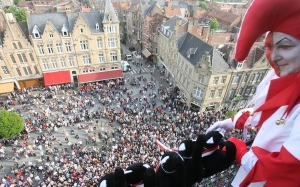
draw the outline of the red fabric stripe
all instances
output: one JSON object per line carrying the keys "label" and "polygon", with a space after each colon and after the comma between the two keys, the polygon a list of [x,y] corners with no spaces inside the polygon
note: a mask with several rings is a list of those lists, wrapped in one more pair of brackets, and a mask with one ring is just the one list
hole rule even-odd
{"label": "red fabric stripe", "polygon": [[[298,83],[294,81],[297,79],[297,75],[300,74],[300,73],[296,73],[291,75],[272,80],[270,83],[269,91],[268,92],[265,103],[256,110],[256,112],[262,111],[261,117],[258,123],[257,128],[260,128],[263,123],[273,114],[274,114],[277,109],[282,106],[287,105],[288,105],[295,92],[298,87]],[[283,116],[278,116],[278,120],[279,119]],[[291,104],[294,106],[295,104],[296,103]]]}
{"label": "red fabric stripe", "polygon": [[267,151],[257,147],[253,149],[253,150],[259,159],[246,177],[240,185],[240,187],[246,187],[253,182],[257,182],[266,181],[265,187],[281,187],[285,186],[292,187],[300,187],[300,179],[299,175],[300,161],[296,158],[283,147],[281,148],[280,152],[267,153]]}
{"label": "red fabric stripe", "polygon": [[144,184],[142,180],[141,182],[134,184],[130,184],[130,186],[135,187],[139,185],[140,185]]}
{"label": "red fabric stripe", "polygon": [[251,112],[247,111],[245,112],[240,116],[236,122],[235,127],[236,129],[240,129],[240,130],[244,129],[244,125],[248,125],[246,124],[245,124],[250,115],[250,113]]}
{"label": "red fabric stripe", "polygon": [[170,151],[170,149],[168,148],[166,148],[168,147],[163,144],[158,140],[155,141],[155,142],[161,150],[165,151],[167,151],[165,150]]}
{"label": "red fabric stripe", "polygon": [[205,149],[203,152],[202,150],[202,154],[212,151],[219,149],[219,145],[216,146],[211,148]]}
{"label": "red fabric stripe", "polygon": [[266,155],[270,153],[270,152],[266,150],[256,146],[255,146],[251,147],[251,148],[255,154],[258,159],[262,158],[261,157]]}

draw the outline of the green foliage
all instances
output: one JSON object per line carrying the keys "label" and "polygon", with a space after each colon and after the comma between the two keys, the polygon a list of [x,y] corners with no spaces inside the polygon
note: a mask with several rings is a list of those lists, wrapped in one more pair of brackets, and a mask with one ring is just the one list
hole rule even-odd
{"label": "green foliage", "polygon": [[200,2],[199,7],[203,8],[204,10],[208,10],[208,5],[204,2]]}
{"label": "green foliage", "polygon": [[226,114],[225,113],[226,118],[230,118],[236,114],[237,112],[237,110],[228,110]]}
{"label": "green foliage", "polygon": [[14,17],[15,17],[17,22],[22,22],[26,21],[27,18],[26,15],[25,9],[14,6],[12,6],[4,8],[5,13],[12,13]]}
{"label": "green foliage", "polygon": [[209,25],[210,27],[210,29],[212,32],[218,30],[219,26],[219,24],[216,18],[212,18],[210,21]]}
{"label": "green foliage", "polygon": [[128,39],[126,27],[126,23],[124,22],[121,23],[122,36],[121,41],[122,39],[123,43],[126,43],[127,39]]}
{"label": "green foliage", "polygon": [[19,116],[16,112],[8,112],[7,110],[4,110],[0,111],[0,139],[5,138],[9,138],[17,136],[18,134],[24,130],[24,122],[23,118]]}

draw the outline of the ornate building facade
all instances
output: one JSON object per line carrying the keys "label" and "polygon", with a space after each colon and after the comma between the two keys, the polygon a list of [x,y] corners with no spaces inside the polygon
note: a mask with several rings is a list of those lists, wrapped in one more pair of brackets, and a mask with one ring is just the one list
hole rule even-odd
{"label": "ornate building facade", "polygon": [[[27,23],[17,23],[10,20],[2,13],[1,21],[3,26],[2,48],[0,52],[5,63],[0,74],[2,78],[1,83],[5,80],[9,82],[14,81],[14,87],[18,89],[31,86],[43,85],[47,86],[68,83],[73,83],[78,86],[85,83],[122,78],[120,44],[119,21],[111,2],[107,0],[103,11],[94,9],[90,12],[71,13],[70,11],[53,13],[33,14],[28,15]],[[29,84],[31,79],[37,79]],[[27,84],[21,83],[23,79]]]}

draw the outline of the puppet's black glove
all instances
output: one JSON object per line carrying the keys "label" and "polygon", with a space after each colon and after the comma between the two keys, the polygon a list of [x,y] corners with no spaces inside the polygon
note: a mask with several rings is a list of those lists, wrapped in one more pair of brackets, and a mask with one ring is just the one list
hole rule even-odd
{"label": "puppet's black glove", "polygon": [[234,163],[236,155],[236,148],[234,144],[232,142],[228,141],[223,141],[223,136],[217,131],[212,131],[206,134],[206,141],[205,148],[202,153],[202,162],[204,170],[204,178],[206,178],[225,170],[231,166]]}

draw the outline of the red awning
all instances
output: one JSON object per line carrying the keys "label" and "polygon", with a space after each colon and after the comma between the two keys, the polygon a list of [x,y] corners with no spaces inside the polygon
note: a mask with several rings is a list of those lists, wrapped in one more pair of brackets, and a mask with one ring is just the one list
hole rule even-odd
{"label": "red awning", "polygon": [[45,86],[55,85],[67,83],[70,83],[71,81],[70,71],[68,70],[64,71],[50,72],[48,72],[43,74],[44,78],[44,82]]}
{"label": "red awning", "polygon": [[80,83],[94,82],[96,81],[107,80],[112,79],[123,78],[123,72],[120,70],[111,70],[113,71],[108,71],[98,72],[94,73],[82,74],[78,76],[79,82]]}

